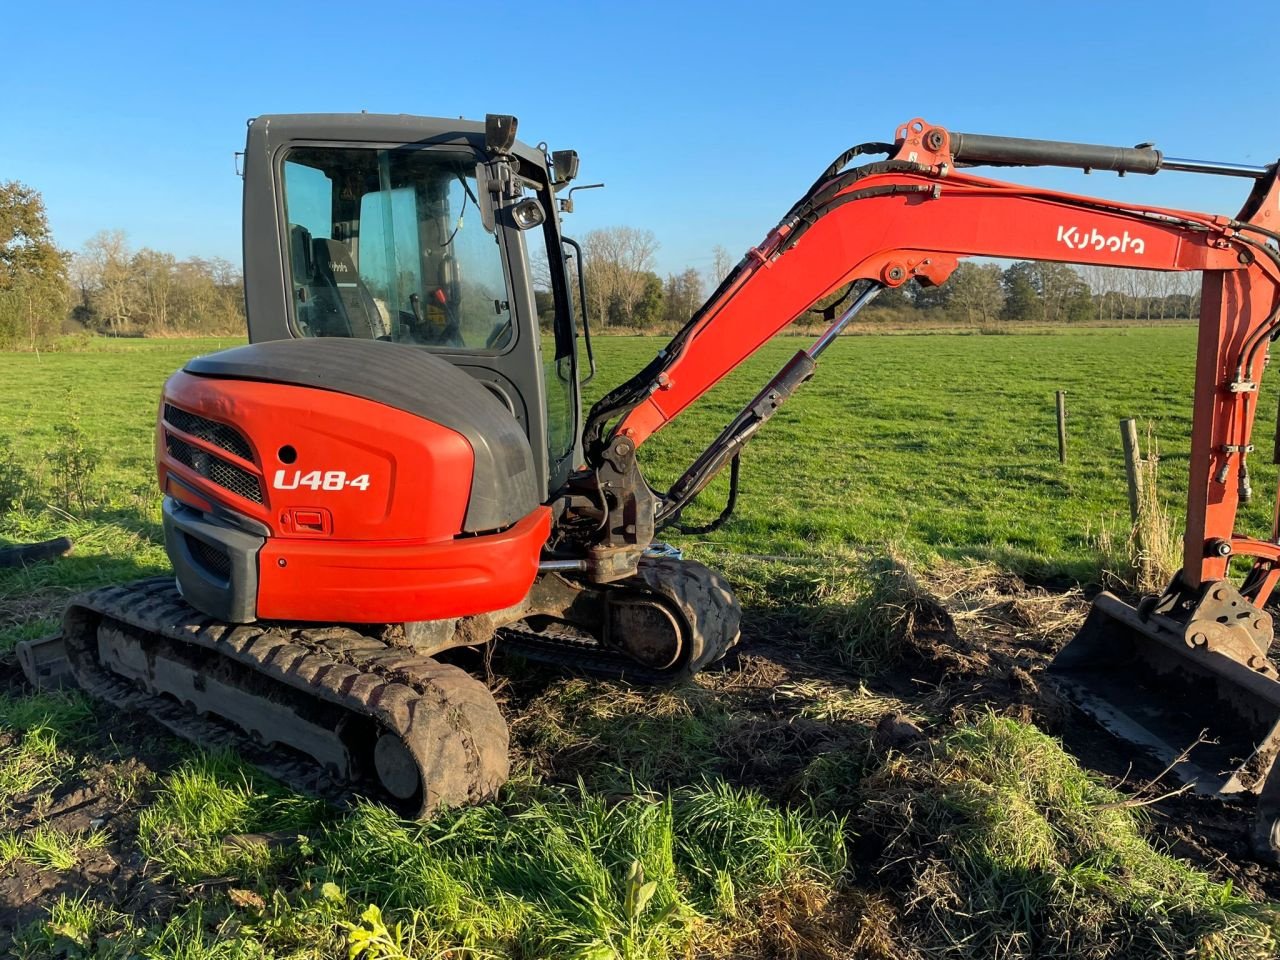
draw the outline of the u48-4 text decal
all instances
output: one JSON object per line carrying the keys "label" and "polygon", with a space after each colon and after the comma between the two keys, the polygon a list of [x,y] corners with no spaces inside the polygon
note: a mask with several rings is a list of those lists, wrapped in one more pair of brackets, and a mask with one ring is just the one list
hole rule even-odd
{"label": "u48-4 text decal", "polygon": [[337,470],[325,471],[314,470],[305,472],[299,470],[287,471],[282,469],[276,471],[272,485],[275,489],[286,490],[294,490],[300,488],[308,488],[312,490],[338,491],[349,488],[367,491],[370,485],[369,474],[350,476],[344,471]]}

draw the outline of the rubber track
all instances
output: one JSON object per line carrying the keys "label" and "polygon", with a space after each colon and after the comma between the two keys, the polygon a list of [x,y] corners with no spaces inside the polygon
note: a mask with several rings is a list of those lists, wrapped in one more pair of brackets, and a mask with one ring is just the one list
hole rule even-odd
{"label": "rubber track", "polygon": [[741,609],[728,582],[721,573],[694,561],[671,558],[651,558],[642,561],[639,570],[644,587],[666,599],[676,607],[689,630],[689,641],[684,654],[676,664],[665,670],[644,667],[624,654],[610,650],[597,642],[570,635],[534,632],[514,627],[501,629],[499,649],[517,652],[530,659],[597,675],[614,677],[641,684],[668,685],[682,681],[724,657],[740,638]]}
{"label": "rubber track", "polygon": [[[342,627],[298,627],[270,624],[232,625],[203,616],[183,601],[171,578],[157,578],[91,592],[74,599],[64,615],[63,634],[76,679],[87,692],[119,707],[146,711],[179,736],[204,744],[230,747],[290,786],[337,800],[348,799],[355,784],[335,782],[315,765],[257,745],[225,725],[200,718],[166,698],[144,692],[98,665],[97,626],[106,619],[173,641],[209,650],[280,684],[376,721],[382,730],[398,736],[416,760],[424,789],[405,813],[425,817],[441,804],[458,805],[486,800],[506,780],[509,770],[507,727],[488,689],[466,672]],[[371,757],[357,758],[363,768],[372,770]]]}

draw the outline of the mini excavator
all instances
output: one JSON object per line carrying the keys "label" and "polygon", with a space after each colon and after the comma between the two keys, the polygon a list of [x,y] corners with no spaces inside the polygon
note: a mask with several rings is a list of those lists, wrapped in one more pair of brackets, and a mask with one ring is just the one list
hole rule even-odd
{"label": "mini excavator", "polygon": [[[1280,576],[1280,525],[1258,538],[1235,532],[1236,507],[1251,496],[1249,465],[1260,380],[1280,324],[1280,195],[1276,167],[1176,159],[1155,150],[963,134],[915,118],[890,141],[855,145],[833,162],[650,363],[582,413],[578,388],[594,371],[579,245],[561,234],[559,211],[571,208],[578,154],[518,143],[514,117],[491,114],[484,123],[364,114],[261,116],[250,123],[244,162],[244,249],[249,344],[191,360],[164,385],[155,436],[165,542],[176,575],[97,590],[70,603],[59,636],[23,644],[19,657],[34,682],[72,681],[110,704],[147,711],[173,731],[202,743],[232,745],[275,776],[324,796],[376,795],[409,816],[489,797],[508,775],[508,728],[486,685],[437,655],[494,641],[528,658],[643,683],[674,683],[719,660],[739,637],[739,608],[725,577],[657,542],[717,474],[728,467],[733,508],[741,449],[815,371],[820,356],[878,292],[910,282],[941,284],[968,255],[1203,274],[1183,567],[1166,590],[1134,606],[1106,593],[1048,670],[1055,686],[1102,725],[1155,754],[1173,758],[1199,740],[1177,772],[1204,793],[1256,803],[1258,848],[1269,857],[1280,851],[1280,774],[1271,768],[1280,737],[1280,678],[1269,656],[1274,624],[1266,608]],[[790,322],[834,297],[829,329],[782,367],[665,492],[646,482],[638,455],[644,443]],[[1052,166],[1140,175],[1171,171],[1244,178],[1252,187],[1239,215],[1222,216],[1100,199],[977,177],[972,167]]]}

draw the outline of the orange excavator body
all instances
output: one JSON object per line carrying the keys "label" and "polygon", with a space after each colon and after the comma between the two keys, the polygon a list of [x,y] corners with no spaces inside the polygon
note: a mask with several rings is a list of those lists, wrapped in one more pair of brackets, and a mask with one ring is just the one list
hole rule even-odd
{"label": "orange excavator body", "polygon": [[[257,591],[251,608],[235,619],[375,623],[442,620],[484,613],[520,602],[531,588],[551,525],[551,511],[541,504],[504,530],[461,538],[476,458],[465,436],[429,420],[364,398],[291,384],[208,378],[179,371],[167,382],[156,438],[158,479],[164,494],[193,511],[212,513],[214,502],[262,525],[266,538],[255,548]],[[215,548],[194,532],[169,536],[169,553],[198,562]],[[243,437],[242,457],[216,441],[229,436]],[[280,450],[294,451],[291,464],[282,462]]]}
{"label": "orange excavator body", "polygon": [[[147,606],[155,585],[76,602],[63,635],[77,680],[110,694],[113,675],[251,728],[262,677],[280,685],[271,704],[299,704],[277,737],[359,782],[371,781],[418,812],[487,794],[505,773],[505,748],[474,734],[502,726],[496,708],[459,680],[442,695],[432,654],[497,638],[534,658],[656,683],[683,678],[721,657],[738,637],[738,607],[721,576],[662,548],[656,539],[723,468],[731,467],[731,513],[742,448],[816,368],[819,357],[857,312],[885,288],[944,283],[964,257],[1017,258],[1203,275],[1183,569],[1164,594],[1134,607],[1106,595],[1050,672],[1060,689],[1103,725],[1157,753],[1177,756],[1184,733],[1201,722],[1212,729],[1213,753],[1184,762],[1180,772],[1209,794],[1259,794],[1259,847],[1280,853],[1280,775],[1270,771],[1280,740],[1280,681],[1268,657],[1273,627],[1264,607],[1280,577],[1280,524],[1263,538],[1235,530],[1238,505],[1253,494],[1247,469],[1260,382],[1280,320],[1280,192],[1276,168],[1175,160],[1157,151],[958,134],[916,118],[900,127],[892,144],[861,144],[836,160],[649,365],[579,416],[575,313],[554,194],[577,174],[577,155],[518,145],[513,117],[493,116],[482,126],[404,117],[262,117],[251,125],[247,150],[245,224],[250,346],[195,360],[167,383],[156,440],[167,540],[182,597]],[[666,492],[652,489],[638,465],[641,446],[789,323],[842,289],[852,300],[822,337],[791,359]],[[968,165],[1055,165],[1145,175],[1168,169],[1250,178],[1254,188],[1236,217],[1105,200],[975,176]],[[455,241],[471,203],[503,259],[468,262],[470,285],[459,274],[469,248]],[[442,702],[473,705],[471,728],[430,726]],[[535,297],[527,250],[548,243],[550,286]],[[211,694],[201,676],[217,655],[236,662],[232,677]],[[1253,570],[1238,587],[1225,579],[1233,556],[1253,558]],[[414,239],[385,225],[398,216],[417,217]],[[483,288],[484,271],[500,262],[506,286]],[[316,721],[306,699],[322,687],[329,706]],[[866,153],[887,158],[851,166]]]}

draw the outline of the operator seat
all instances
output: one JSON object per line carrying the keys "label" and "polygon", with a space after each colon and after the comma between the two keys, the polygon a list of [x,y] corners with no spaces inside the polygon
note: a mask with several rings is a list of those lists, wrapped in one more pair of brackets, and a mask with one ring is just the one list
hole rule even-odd
{"label": "operator seat", "polygon": [[313,336],[344,336],[362,339],[377,339],[390,334],[377,305],[356,268],[346,243],[326,238],[313,239],[312,320]]}

